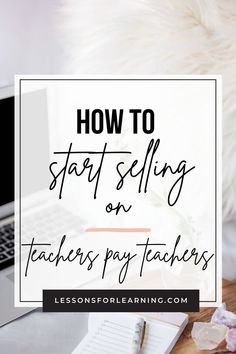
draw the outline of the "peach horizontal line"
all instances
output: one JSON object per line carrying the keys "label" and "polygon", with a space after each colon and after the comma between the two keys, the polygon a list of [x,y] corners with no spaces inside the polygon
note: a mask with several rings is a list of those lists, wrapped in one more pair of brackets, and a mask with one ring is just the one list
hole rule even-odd
{"label": "peach horizontal line", "polygon": [[149,232],[152,230],[149,228],[89,228],[84,231],[86,232]]}

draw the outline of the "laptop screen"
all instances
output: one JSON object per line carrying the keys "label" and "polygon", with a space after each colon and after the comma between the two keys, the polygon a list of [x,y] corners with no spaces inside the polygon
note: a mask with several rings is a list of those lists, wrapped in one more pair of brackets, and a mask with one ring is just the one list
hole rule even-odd
{"label": "laptop screen", "polygon": [[1,124],[0,133],[0,147],[1,151],[0,170],[1,177],[0,198],[0,206],[8,203],[14,201],[14,96],[6,98],[0,100],[0,120]]}
{"label": "laptop screen", "polygon": [[[37,91],[28,93],[23,97],[25,102],[30,104],[26,105],[24,111],[24,119],[30,132],[35,132],[35,134],[25,134],[24,139],[22,142],[22,149],[24,152],[24,161],[31,161],[33,155],[35,162],[32,171],[32,177],[28,169],[25,173],[27,172],[27,178],[22,178],[22,196],[26,196],[45,188],[48,188],[48,171],[47,167],[49,163],[49,148],[48,125],[47,102],[47,95],[45,90],[39,90]],[[0,161],[0,179],[1,183],[0,192],[0,207],[14,201],[14,96],[6,98],[0,99],[0,120],[1,124],[0,129],[0,146],[1,150]],[[34,174],[41,176],[40,182],[39,180],[35,181]],[[25,144],[27,147],[31,145],[31,149],[24,149]],[[40,139],[43,135],[44,137],[43,143]],[[37,106],[37,110],[33,108]],[[45,174],[41,173],[45,170]],[[22,177],[26,177],[24,173]]]}

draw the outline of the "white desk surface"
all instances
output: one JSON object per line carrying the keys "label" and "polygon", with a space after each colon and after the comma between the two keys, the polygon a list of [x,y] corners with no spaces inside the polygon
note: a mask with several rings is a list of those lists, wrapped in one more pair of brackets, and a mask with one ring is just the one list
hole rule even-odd
{"label": "white desk surface", "polygon": [[38,309],[0,328],[0,354],[70,354],[87,332],[87,321],[88,315],[81,313],[44,313],[39,309]]}

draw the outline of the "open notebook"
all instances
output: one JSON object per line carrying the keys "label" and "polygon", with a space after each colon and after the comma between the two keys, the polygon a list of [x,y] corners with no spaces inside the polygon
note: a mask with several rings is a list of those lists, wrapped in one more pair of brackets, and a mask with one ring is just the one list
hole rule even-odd
{"label": "open notebook", "polygon": [[[145,354],[168,354],[174,346],[188,321],[188,316],[183,313],[146,313],[139,314],[95,313],[91,313],[89,317],[88,333],[79,345],[73,352],[73,354],[132,354],[136,353]],[[146,323],[145,333],[142,348],[139,352],[135,346],[137,336],[137,324],[139,324],[142,318]]]}

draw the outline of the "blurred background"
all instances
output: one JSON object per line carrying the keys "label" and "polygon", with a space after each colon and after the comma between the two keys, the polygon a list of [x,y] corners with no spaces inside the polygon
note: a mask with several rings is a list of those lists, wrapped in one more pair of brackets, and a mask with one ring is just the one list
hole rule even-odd
{"label": "blurred background", "polygon": [[0,55],[0,87],[14,84],[14,74],[59,74],[63,72],[62,68],[65,61],[65,55],[62,48],[56,28],[56,10],[60,4],[60,0],[43,0],[39,1],[23,0],[19,1],[15,0],[0,0],[0,42],[1,46]]}

